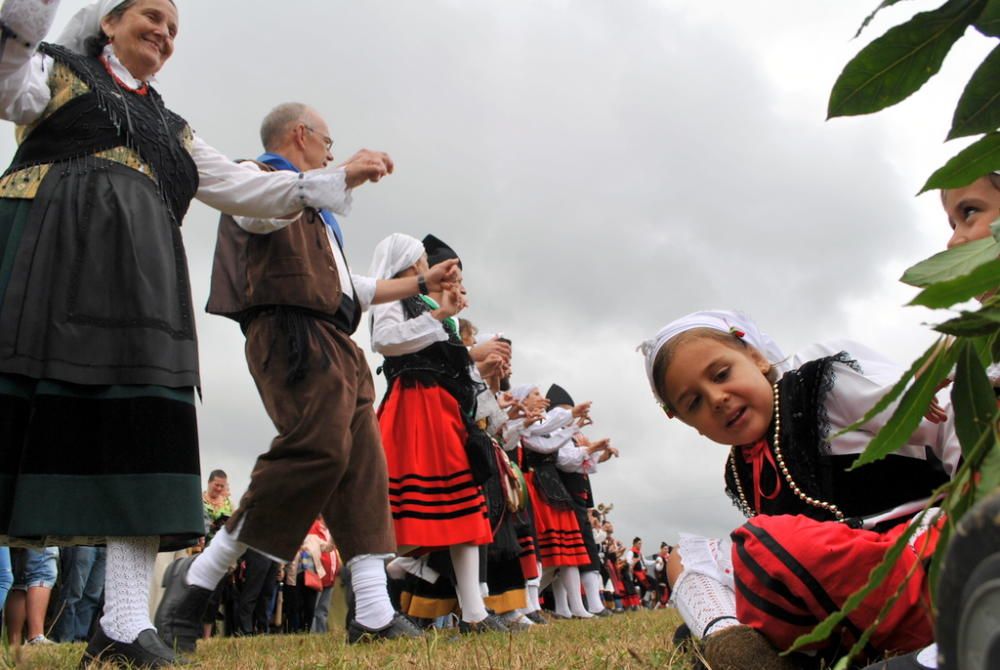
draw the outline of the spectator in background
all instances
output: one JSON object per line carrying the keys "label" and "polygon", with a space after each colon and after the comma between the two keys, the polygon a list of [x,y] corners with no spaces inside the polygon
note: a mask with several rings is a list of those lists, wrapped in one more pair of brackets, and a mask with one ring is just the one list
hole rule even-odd
{"label": "spectator in background", "polygon": [[319,548],[322,568],[325,573],[321,577],[322,590],[317,599],[310,632],[317,633],[323,633],[328,632],[328,619],[330,602],[336,578],[340,568],[339,556],[333,541],[332,536],[321,514],[309,531],[309,538],[316,538]]}
{"label": "spectator in background", "polygon": [[61,548],[59,566],[60,564],[61,584],[55,609],[56,617],[50,632],[51,638],[56,642],[86,641],[90,639],[93,620],[98,611],[103,596],[105,577],[106,547],[72,546]]}
{"label": "spectator in background", "polygon": [[203,494],[203,504],[206,523],[206,544],[210,541],[217,531],[229,518],[232,514],[233,509],[229,494],[229,488],[227,475],[222,469],[216,469],[210,473],[206,490]]}
{"label": "spectator in background", "polygon": [[13,586],[7,600],[4,612],[8,631],[8,639],[11,646],[20,646],[24,640],[29,645],[45,645],[53,643],[44,635],[45,617],[52,590],[57,578],[58,549],[54,547],[47,547],[42,549],[15,549],[11,552],[14,579]]}

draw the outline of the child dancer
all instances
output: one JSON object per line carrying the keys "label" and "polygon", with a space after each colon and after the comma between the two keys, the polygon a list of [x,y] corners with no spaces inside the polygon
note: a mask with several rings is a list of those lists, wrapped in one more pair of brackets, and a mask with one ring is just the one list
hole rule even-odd
{"label": "child dancer", "polygon": [[[991,224],[1000,217],[1000,172],[993,172],[964,187],[941,191],[941,200],[953,233],[947,244],[948,249],[991,236]],[[938,667],[937,658],[938,654],[937,645],[933,644],[923,650],[871,665],[865,670],[933,670]],[[994,365],[989,371],[995,386],[997,385],[997,369]]]}
{"label": "child dancer", "polygon": [[[484,465],[469,460],[477,445],[469,441],[482,433],[474,423],[478,387],[471,378],[469,353],[459,338],[455,315],[465,306],[464,291],[459,289],[414,297],[373,308],[371,325],[373,350],[386,357],[382,369],[389,385],[378,414],[388,467],[390,503],[400,554],[448,549],[465,630],[507,630],[501,621],[487,611],[480,587],[480,547],[493,541],[481,484],[489,475],[476,470]],[[425,273],[430,255],[434,262],[458,256],[449,248],[431,235],[422,242],[406,235],[394,234],[377,245],[371,274],[379,280]]]}
{"label": "child dancer", "polygon": [[[759,637],[761,633],[773,646],[783,650],[832,612],[866,582],[869,573],[906,527],[900,524],[919,509],[928,494],[954,472],[960,453],[952,423],[923,421],[903,449],[881,461],[850,472],[846,470],[891,413],[891,409],[861,427],[841,435],[837,432],[857,421],[888,389],[889,381],[865,376],[865,360],[855,361],[844,353],[811,361],[777,379],[774,353],[781,353],[743,314],[703,311],[675,320],[642,346],[650,385],[668,416],[677,417],[713,441],[733,445],[725,470],[726,491],[751,520],[732,534],[732,558],[728,542],[684,536],[668,567],[675,602],[695,637],[705,638],[705,656],[714,663],[739,668],[792,667]],[[931,631],[925,601],[926,577],[921,560],[932,552],[936,533],[920,530],[884,584],[866,599],[838,632],[845,642],[853,641],[874,619],[887,598],[905,581],[901,597],[879,623],[871,640],[872,652],[911,650],[929,642]]]}

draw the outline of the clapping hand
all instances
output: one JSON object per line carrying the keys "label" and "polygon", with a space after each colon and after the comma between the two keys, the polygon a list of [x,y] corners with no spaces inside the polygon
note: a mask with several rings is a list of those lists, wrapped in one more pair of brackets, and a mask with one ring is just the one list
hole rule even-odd
{"label": "clapping hand", "polygon": [[361,185],[368,181],[377,182],[383,177],[394,172],[394,163],[387,153],[365,149],[361,149],[340,166],[345,170],[347,188],[351,189]]}

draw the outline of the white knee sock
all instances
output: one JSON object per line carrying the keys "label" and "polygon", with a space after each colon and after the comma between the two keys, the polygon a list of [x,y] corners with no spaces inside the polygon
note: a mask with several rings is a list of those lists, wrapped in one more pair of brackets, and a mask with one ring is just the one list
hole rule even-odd
{"label": "white knee sock", "polygon": [[210,590],[214,590],[222,578],[226,573],[247,550],[247,545],[235,539],[238,534],[230,534],[224,526],[218,531],[204,551],[194,560],[187,574],[187,584]]}
{"label": "white knee sock", "polygon": [[601,580],[599,571],[590,570],[581,572],[581,579],[586,596],[587,611],[593,614],[597,614],[604,610],[603,600],[601,594]]}
{"label": "white knee sock", "polygon": [[555,577],[557,568],[553,566],[544,568],[539,563],[539,572],[540,576],[539,587],[539,591],[544,591],[553,581]]}
{"label": "white knee sock", "polygon": [[384,561],[389,556],[365,554],[354,557],[347,564],[351,574],[351,584],[355,600],[355,620],[367,629],[376,630],[384,628],[391,623],[395,613],[388,595],[386,571]]}
{"label": "white knee sock", "polygon": [[159,536],[143,537],[107,537],[104,616],[100,620],[101,627],[107,636],[114,640],[125,643],[134,642],[141,631],[153,628],[149,615],[149,592],[156,556],[159,546]]}
{"label": "white knee sock", "polygon": [[529,612],[537,611],[541,609],[539,598],[539,590],[540,578],[535,578],[526,581],[526,587],[527,603],[526,610]]}
{"label": "white knee sock", "polygon": [[703,574],[684,570],[675,582],[672,599],[695,638],[699,639],[730,626],[740,625],[736,615],[734,592],[726,586],[714,579]]}
{"label": "white knee sock", "polygon": [[551,585],[552,589],[554,604],[554,611],[557,615],[562,616],[567,618],[572,616],[567,598],[567,593],[566,588],[561,579],[557,576]]}
{"label": "white knee sock", "polygon": [[456,578],[456,590],[460,606],[462,610],[462,620],[468,623],[480,622],[487,617],[486,608],[479,587],[479,549],[476,545],[463,544],[451,546],[449,550]]}
{"label": "white knee sock", "polygon": [[560,575],[558,581],[562,583],[565,589],[570,611],[573,616],[580,618],[591,618],[594,616],[588,612],[583,603],[581,591],[581,580],[578,566],[565,566],[560,569]]}

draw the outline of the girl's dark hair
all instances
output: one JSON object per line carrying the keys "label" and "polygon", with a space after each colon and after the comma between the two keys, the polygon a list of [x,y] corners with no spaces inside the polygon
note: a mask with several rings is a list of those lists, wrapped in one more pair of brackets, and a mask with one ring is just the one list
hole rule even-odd
{"label": "girl's dark hair", "polygon": [[226,479],[228,478],[226,472],[220,469],[212,470],[208,479],[209,483],[210,482],[215,479],[219,478]]}

